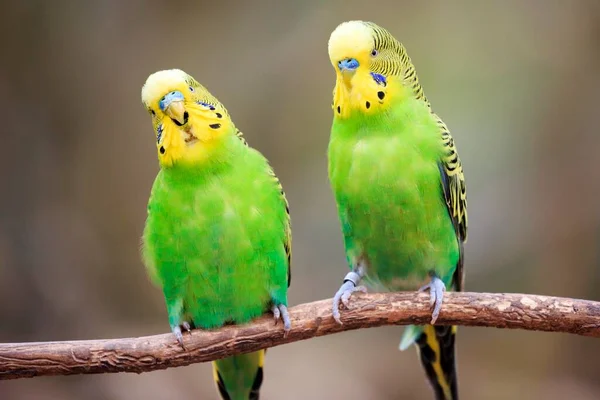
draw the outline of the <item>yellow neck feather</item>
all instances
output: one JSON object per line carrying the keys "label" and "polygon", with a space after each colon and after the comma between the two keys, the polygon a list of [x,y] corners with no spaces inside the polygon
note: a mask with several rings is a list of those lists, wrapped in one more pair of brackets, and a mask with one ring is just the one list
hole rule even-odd
{"label": "yellow neck feather", "polygon": [[344,119],[352,116],[357,112],[367,115],[374,115],[383,112],[389,108],[391,103],[402,99],[409,95],[408,90],[403,86],[398,78],[394,77],[388,78],[387,83],[383,84],[377,83],[373,78],[368,70],[359,70],[352,76],[347,77],[338,72],[337,76],[336,85],[334,90],[333,109],[335,117]]}
{"label": "yellow neck feather", "polygon": [[[164,118],[162,138],[157,144],[159,162],[162,167],[171,167],[176,164],[193,165],[199,165],[208,162],[217,155],[218,150],[222,148],[226,137],[235,134],[235,127],[227,115],[219,114],[222,118],[218,118],[212,113],[208,114],[200,110],[189,109],[189,122],[183,127],[178,126],[168,118]],[[189,139],[193,135],[192,141],[188,143]]]}

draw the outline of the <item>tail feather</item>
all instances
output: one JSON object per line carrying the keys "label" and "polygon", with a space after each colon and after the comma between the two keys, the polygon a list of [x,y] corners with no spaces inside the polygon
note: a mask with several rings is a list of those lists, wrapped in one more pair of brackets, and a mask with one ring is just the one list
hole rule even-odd
{"label": "tail feather", "polygon": [[249,400],[259,400],[260,394],[260,390],[263,380],[263,367],[259,366],[253,383],[250,392],[249,396]]}
{"label": "tail feather", "polygon": [[421,361],[427,375],[427,377],[435,392],[436,400],[458,400],[457,375],[455,361],[455,341],[457,326],[436,326],[428,325],[423,327],[423,331],[416,341]]}
{"label": "tail feather", "polygon": [[222,376],[216,367],[216,362],[213,362],[213,373],[216,385],[220,396],[221,396],[222,400],[231,400],[231,399],[225,387],[224,381]]}
{"label": "tail feather", "polygon": [[224,400],[259,400],[260,396],[260,390],[263,380],[263,370],[265,350],[235,356],[213,362],[213,375],[220,397]]}

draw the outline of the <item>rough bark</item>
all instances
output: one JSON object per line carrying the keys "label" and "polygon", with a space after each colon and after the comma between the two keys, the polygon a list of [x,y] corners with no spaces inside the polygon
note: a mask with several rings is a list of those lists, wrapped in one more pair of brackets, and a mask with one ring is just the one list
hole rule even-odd
{"label": "rough bark", "polygon": [[[125,372],[139,373],[209,361],[229,356],[345,331],[389,325],[426,324],[430,319],[429,295],[423,293],[402,292],[355,295],[351,300],[351,310],[342,311],[343,325],[336,324],[331,315],[331,300],[323,300],[300,305],[290,308],[292,330],[284,337],[282,324],[275,325],[272,317],[265,316],[245,326],[228,326],[215,331],[194,330],[184,335],[185,351],[177,342],[172,334],[166,334],[134,338],[77,341],[0,344],[0,379],[13,379],[38,376]],[[447,293],[437,324],[490,327],[569,333],[600,338],[600,302],[524,294],[465,293]]]}

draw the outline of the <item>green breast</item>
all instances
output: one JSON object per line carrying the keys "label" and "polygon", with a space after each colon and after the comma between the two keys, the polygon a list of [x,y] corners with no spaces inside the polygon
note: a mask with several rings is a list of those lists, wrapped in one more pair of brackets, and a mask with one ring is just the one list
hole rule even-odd
{"label": "green breast", "polygon": [[374,117],[357,116],[346,120],[334,120],[329,149],[329,172],[331,184],[335,195],[345,240],[346,251],[351,265],[363,257],[367,261],[369,278],[391,289],[414,289],[427,279],[427,273],[433,269],[448,284],[456,267],[459,253],[457,238],[443,198],[440,174],[437,163],[443,151],[439,130],[425,105],[415,100],[409,100],[394,106],[392,112]]}
{"label": "green breast", "polygon": [[194,321],[196,327],[207,328],[218,327],[227,322],[243,323],[263,313],[267,309],[272,297],[285,295],[287,286],[287,261],[284,248],[285,209],[273,180],[267,173],[268,167],[265,159],[257,152],[237,144],[226,162],[204,168],[172,168],[161,171],[153,188],[144,240],[147,254],[154,266],[163,289],[170,314],[180,306],[182,318]]}

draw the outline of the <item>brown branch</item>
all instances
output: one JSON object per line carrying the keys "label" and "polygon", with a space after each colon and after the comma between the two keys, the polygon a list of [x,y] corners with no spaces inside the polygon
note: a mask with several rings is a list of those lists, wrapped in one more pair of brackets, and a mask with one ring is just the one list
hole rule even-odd
{"label": "brown branch", "polygon": [[[282,325],[274,325],[272,317],[265,316],[251,324],[242,326],[228,326],[216,331],[193,330],[190,334],[184,334],[185,351],[179,346],[172,334],[166,334],[135,338],[57,342],[19,343],[0,344],[0,379],[12,379],[37,376],[126,372],[139,373],[202,362],[344,331],[388,325],[425,324],[430,320],[429,296],[423,293],[402,292],[352,296],[351,310],[342,311],[343,325],[337,325],[331,316],[331,299],[299,305],[289,309],[293,328],[284,339]],[[438,324],[448,324],[572,333],[585,336],[600,337],[600,302],[521,294],[457,293],[446,293]]]}

